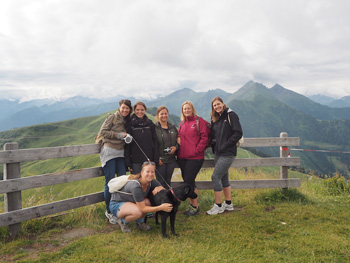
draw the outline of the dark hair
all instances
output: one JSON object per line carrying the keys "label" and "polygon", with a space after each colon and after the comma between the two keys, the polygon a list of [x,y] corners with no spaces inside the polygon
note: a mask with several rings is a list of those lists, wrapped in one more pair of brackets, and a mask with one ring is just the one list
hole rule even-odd
{"label": "dark hair", "polygon": [[140,101],[139,101],[135,103],[133,108],[135,112],[136,107],[139,105],[143,106],[145,109],[146,112],[147,108],[144,102]]}
{"label": "dark hair", "polygon": [[218,97],[214,97],[211,102],[211,118],[214,123],[220,118],[220,115],[214,110],[213,103],[217,100],[224,104],[224,109],[226,109],[226,106],[221,98],[217,96]]}
{"label": "dark hair", "polygon": [[130,100],[126,99],[123,99],[119,101],[119,105],[120,107],[123,103],[124,104],[129,107],[130,111],[131,114],[133,110],[132,105]]}

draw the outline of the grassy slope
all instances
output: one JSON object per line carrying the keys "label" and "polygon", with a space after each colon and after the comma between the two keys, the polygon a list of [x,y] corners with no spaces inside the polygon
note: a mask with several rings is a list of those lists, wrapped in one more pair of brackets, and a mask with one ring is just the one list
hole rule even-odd
{"label": "grassy slope", "polygon": [[[307,177],[295,172],[291,172],[291,177],[301,177],[303,182],[300,189],[287,192],[290,199],[286,201],[279,190],[232,190],[232,197],[236,210],[215,216],[207,216],[204,211],[211,207],[213,200],[213,191],[199,191],[199,201],[202,211],[199,216],[189,218],[179,213],[176,222],[176,228],[180,236],[165,240],[161,238],[160,227],[156,226],[153,219],[148,222],[154,229],[150,232],[146,233],[135,230],[130,234],[123,234],[117,226],[109,224],[103,216],[104,208],[102,203],[76,210],[72,213],[50,219],[32,220],[23,224],[23,231],[19,238],[12,241],[3,239],[0,251],[4,260],[17,259],[23,262],[107,262],[111,261],[132,262],[263,262],[346,262],[350,256],[349,242],[350,220],[350,201],[348,195],[330,196],[323,187],[322,180],[315,177]],[[274,168],[264,169],[231,169],[230,179],[274,178],[278,177],[278,169]],[[200,173],[200,179],[208,179],[211,173],[209,168]],[[179,210],[185,210],[187,202],[183,202]]]}
{"label": "grassy slope", "polygon": [[[102,203],[71,211],[64,215],[50,218],[31,220],[22,224],[23,230],[19,237],[14,240],[8,239],[6,228],[0,228],[0,260],[18,260],[24,262],[101,262],[112,261],[133,262],[156,262],[160,261],[171,262],[283,262],[346,262],[350,256],[349,242],[350,218],[350,203],[348,195],[333,196],[325,191],[321,179],[310,177],[294,172],[290,172],[290,177],[302,178],[302,187],[296,191],[287,192],[294,198],[286,201],[280,191],[272,190],[232,190],[232,198],[237,211],[216,216],[206,216],[205,212],[213,203],[213,191],[200,191],[199,200],[202,213],[194,218],[188,218],[179,213],[176,223],[176,228],[180,236],[165,240],[161,238],[160,227],[155,225],[153,220],[148,220],[153,229],[149,234],[135,230],[129,235],[121,233],[118,227],[108,223],[103,215],[105,207]],[[51,146],[90,143],[106,115],[95,118],[87,118],[80,124],[73,120],[56,124],[55,130],[44,125],[39,129],[35,126],[18,133],[22,138],[22,143],[28,147],[44,147],[47,142]],[[79,182],[24,191],[23,196],[23,206],[25,207],[103,190],[103,177]],[[84,157],[24,163],[20,169],[24,176],[88,167],[99,166],[98,156]],[[231,169],[230,179],[259,179],[279,177],[279,168]],[[210,180],[211,169],[203,169],[198,180]],[[240,149],[239,158],[247,158],[247,153]],[[29,140],[28,136],[33,136],[36,128],[38,138]],[[188,202],[183,202],[179,210],[184,210]]]}

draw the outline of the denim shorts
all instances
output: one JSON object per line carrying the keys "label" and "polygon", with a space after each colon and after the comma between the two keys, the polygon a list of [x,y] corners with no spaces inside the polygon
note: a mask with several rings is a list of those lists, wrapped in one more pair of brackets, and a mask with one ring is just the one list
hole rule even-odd
{"label": "denim shorts", "polygon": [[121,208],[125,203],[126,202],[119,202],[111,201],[109,207],[111,212],[114,216],[118,217],[117,215]]}

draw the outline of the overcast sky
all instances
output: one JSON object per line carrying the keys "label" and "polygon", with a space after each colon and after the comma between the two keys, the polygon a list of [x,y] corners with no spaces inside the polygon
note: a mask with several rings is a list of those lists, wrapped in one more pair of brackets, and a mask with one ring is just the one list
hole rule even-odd
{"label": "overcast sky", "polygon": [[168,94],[185,86],[199,92],[218,88],[233,93],[250,80],[261,83],[269,88],[277,83],[286,88],[305,95],[320,94],[330,95],[337,98],[350,95],[350,1],[346,0],[263,0],[222,0],[218,1],[198,0],[30,0],[0,0],[0,99],[64,98],[79,95],[94,97],[104,97],[120,95],[148,98]]}

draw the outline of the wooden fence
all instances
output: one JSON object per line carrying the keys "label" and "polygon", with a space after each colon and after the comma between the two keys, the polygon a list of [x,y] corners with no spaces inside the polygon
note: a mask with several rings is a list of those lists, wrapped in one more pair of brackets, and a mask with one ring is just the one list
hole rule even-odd
{"label": "wooden fence", "polygon": [[[5,213],[0,214],[0,227],[8,225],[10,234],[14,236],[18,234],[21,228],[21,222],[36,218],[45,216],[105,201],[104,200],[103,192],[100,192],[36,206],[22,209],[22,204],[21,191],[23,190],[71,182],[104,176],[103,171],[101,167],[97,167],[50,174],[39,175],[21,178],[20,169],[20,163],[22,162],[61,158],[95,154],[99,154],[99,145],[94,144],[31,149],[18,149],[17,143],[5,143],[3,151],[0,151],[0,163],[4,164],[4,180],[0,182],[0,194],[4,193]],[[288,133],[282,132],[280,137],[272,138],[246,138],[242,147],[280,147],[280,157],[265,158],[241,159],[238,158],[233,162],[232,167],[249,167],[280,166],[280,179],[250,180],[234,180],[230,182],[233,189],[264,188],[279,188],[286,189],[289,187],[300,187],[300,179],[288,179],[288,166],[300,166],[300,158],[295,157],[291,158],[286,150],[288,146],[299,146],[299,137],[288,137]],[[196,181],[198,189],[212,189],[212,185],[211,181]],[[214,167],[214,160],[210,159],[204,161],[203,168]],[[174,182],[173,186],[179,182]]]}

